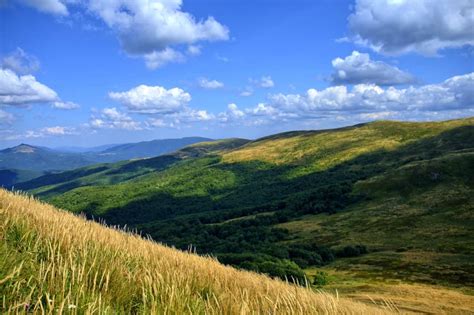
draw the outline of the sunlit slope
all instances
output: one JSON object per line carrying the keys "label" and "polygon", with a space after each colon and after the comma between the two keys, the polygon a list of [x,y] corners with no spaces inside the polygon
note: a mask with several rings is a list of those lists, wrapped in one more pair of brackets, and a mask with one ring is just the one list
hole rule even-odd
{"label": "sunlit slope", "polygon": [[285,165],[289,164],[302,166],[307,170],[311,169],[313,171],[324,170],[362,155],[383,150],[390,151],[414,141],[418,141],[425,138],[436,136],[445,131],[464,126],[474,126],[474,118],[438,122],[419,123],[388,121],[381,121],[345,128],[315,131],[289,132],[260,139],[249,144],[244,148],[223,154],[223,161],[227,163],[249,161],[260,161],[280,165]]}
{"label": "sunlit slope", "polygon": [[56,174],[51,174],[37,178],[28,182],[17,185],[16,188],[22,190],[31,190],[38,196],[47,196],[59,194],[82,186],[107,185],[119,183],[134,179],[140,176],[160,171],[180,161],[215,153],[224,150],[230,150],[246,144],[249,140],[235,138],[194,144],[172,153],[159,156],[152,158],[106,164],[98,164]]}
{"label": "sunlit slope", "polygon": [[377,314],[390,313],[387,308],[367,305],[298,287],[260,275],[223,266],[214,260],[175,250],[127,233],[105,227],[21,195],[16,195],[0,189],[0,312],[13,314],[27,312],[41,313],[98,314],[138,313],[149,314],[284,314]]}

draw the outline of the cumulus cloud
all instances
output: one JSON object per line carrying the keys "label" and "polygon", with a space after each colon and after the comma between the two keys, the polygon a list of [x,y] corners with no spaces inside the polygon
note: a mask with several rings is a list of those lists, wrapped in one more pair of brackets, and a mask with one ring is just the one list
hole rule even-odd
{"label": "cumulus cloud", "polygon": [[395,85],[412,83],[415,81],[412,75],[386,63],[379,61],[375,61],[371,60],[369,54],[353,51],[351,55],[344,58],[337,58],[331,61],[335,72],[331,76],[332,83],[337,85],[346,84],[370,84],[370,83],[383,86],[388,85]]}
{"label": "cumulus cloud", "polygon": [[199,55],[201,50],[197,43],[205,41],[209,42],[229,40],[229,29],[220,23],[212,16],[198,20],[192,15],[182,10],[183,0],[86,0],[82,1],[66,0],[17,0],[40,11],[57,15],[68,15],[68,5],[73,3],[76,5],[75,9],[82,9],[94,15],[116,34],[124,51],[130,55],[143,57],[148,68],[156,69],[168,63],[183,62],[185,58],[183,53],[176,50],[176,47],[187,46],[187,54],[191,56]]}
{"label": "cumulus cloud", "polygon": [[302,115],[310,115],[314,113],[335,112],[367,112],[365,113],[384,111],[432,111],[455,110],[474,107],[474,72],[463,75],[452,77],[441,83],[402,89],[391,87],[385,89],[373,84],[359,84],[350,89],[345,86],[335,86],[321,90],[309,89],[305,95],[293,94],[278,94],[270,96],[271,104],[275,107],[290,112],[296,112]]}
{"label": "cumulus cloud", "polygon": [[0,69],[0,104],[7,105],[23,105],[31,103],[54,102],[59,100],[57,93],[47,86],[37,81],[35,77],[31,75],[19,75],[8,69]]}
{"label": "cumulus cloud", "polygon": [[252,108],[246,110],[246,113],[255,116],[268,116],[272,117],[280,114],[280,111],[272,106],[267,104],[262,103],[258,103],[256,107]]}
{"label": "cumulus cloud", "polygon": [[25,106],[34,103],[51,103],[52,108],[65,109],[74,109],[79,108],[79,105],[72,102],[65,102],[60,99],[56,92],[49,87],[37,81],[33,75],[18,75],[10,69],[4,69],[0,68],[0,105],[21,106]]}
{"label": "cumulus cloud", "polygon": [[185,58],[183,54],[171,48],[168,47],[160,51],[154,51],[148,54],[144,55],[145,63],[148,68],[153,70],[161,67],[167,64],[172,63],[180,63],[185,61]]}
{"label": "cumulus cloud", "polygon": [[19,48],[2,58],[0,63],[2,68],[9,69],[19,74],[29,74],[34,72],[38,70],[40,66],[39,60],[36,57],[26,53],[23,49]]}
{"label": "cumulus cloud", "polygon": [[134,130],[138,130],[142,129],[140,122],[134,121],[131,117],[124,113],[119,111],[114,107],[110,108],[105,108],[101,111],[99,116],[93,115],[88,125],[94,129],[117,129]]}
{"label": "cumulus cloud", "polygon": [[275,86],[274,82],[271,77],[272,76],[262,76],[261,78],[256,80],[254,79],[250,79],[250,82],[259,87],[264,88],[271,88]]}
{"label": "cumulus cloud", "polygon": [[147,129],[160,128],[166,127],[171,128],[180,128],[189,124],[201,122],[207,122],[215,120],[215,116],[205,110],[197,110],[189,108],[185,108],[185,109],[179,112],[174,113],[162,116],[158,118],[152,117],[145,121],[145,125]]}
{"label": "cumulus cloud", "polygon": [[66,5],[63,3],[67,1],[53,0],[17,0],[21,3],[25,5],[36,9],[39,11],[46,13],[57,15],[64,16],[68,15],[68,11]]}
{"label": "cumulus cloud", "polygon": [[223,83],[216,80],[210,80],[206,78],[201,78],[198,80],[198,84],[201,88],[208,89],[216,89],[224,87],[224,85]]}
{"label": "cumulus cloud", "polygon": [[81,107],[77,104],[73,102],[69,102],[57,101],[52,103],[52,107],[58,109],[68,110],[77,109]]}
{"label": "cumulus cloud", "polygon": [[420,118],[433,120],[446,119],[474,114],[474,73],[451,77],[443,82],[416,87],[412,86],[406,88],[384,87],[373,84],[358,84],[350,88],[346,86],[333,86],[319,90],[313,88],[302,94],[274,94],[268,96],[267,102],[262,102],[253,107],[243,109],[239,109],[236,104],[230,104],[225,112],[219,113],[216,117],[220,123],[250,126],[290,122],[304,125],[316,121],[341,121],[352,122],[382,119],[394,119],[411,120],[415,118]]}
{"label": "cumulus cloud", "polygon": [[235,103],[230,103],[232,104],[228,104],[226,112],[222,112],[218,114],[218,117],[219,121],[224,122],[232,122],[244,118],[245,114],[242,110],[241,111]]}
{"label": "cumulus cloud", "polygon": [[204,20],[198,21],[190,14],[182,11],[182,0],[151,0],[147,1],[125,0],[111,0],[107,1],[91,0],[88,6],[91,11],[96,13],[109,27],[116,31],[125,50],[131,54],[145,54],[162,50],[169,46],[183,44],[191,44],[200,41],[228,40],[228,29],[211,17]]}
{"label": "cumulus cloud", "polygon": [[466,45],[474,45],[474,7],[471,0],[357,0],[354,11],[348,18],[350,31],[352,32],[352,40],[360,44],[370,47],[376,51],[386,54],[398,54],[410,52],[415,52],[425,55],[436,55],[438,51],[447,48],[454,48]]}
{"label": "cumulus cloud", "polygon": [[[124,50],[131,55],[144,55],[148,67],[156,68],[170,62],[183,61],[183,57],[174,50],[170,50],[172,46],[188,45],[188,51],[190,55],[197,55],[200,51],[199,47],[192,45],[198,42],[228,40],[229,34],[227,27],[221,24],[212,17],[197,21],[190,13],[182,11],[182,0],[152,0],[146,1],[124,0],[111,0],[107,1],[95,0],[89,0],[88,9],[102,19],[106,25],[115,31]],[[149,60],[153,58],[154,62]]]}
{"label": "cumulus cloud", "polygon": [[169,89],[159,86],[153,86],[141,85],[124,92],[110,92],[109,95],[110,98],[119,102],[127,107],[130,111],[145,114],[164,114],[178,112],[185,108],[187,104],[191,101],[191,95],[180,88],[173,88]]}

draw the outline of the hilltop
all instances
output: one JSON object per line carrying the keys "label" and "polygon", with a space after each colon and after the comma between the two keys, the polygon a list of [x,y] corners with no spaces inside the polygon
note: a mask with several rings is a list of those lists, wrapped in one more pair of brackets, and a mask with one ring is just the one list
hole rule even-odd
{"label": "hilltop", "polygon": [[367,305],[321,292],[317,293],[308,288],[299,287],[261,275],[224,266],[213,259],[169,248],[124,231],[108,228],[39,202],[23,195],[15,195],[0,189],[0,294],[4,299],[0,307],[1,313],[44,312],[67,312],[71,314],[93,313],[108,314],[126,313],[179,314],[253,314],[257,313],[294,314],[350,314],[354,313],[375,314],[390,314],[395,309],[387,305]]}
{"label": "hilltop", "polygon": [[421,123],[381,121],[331,130],[289,132],[251,141],[225,141],[217,148],[204,144],[190,146],[171,154],[149,159],[96,166],[42,177],[18,186],[59,207],[113,224],[126,225],[148,234],[155,240],[184,249],[193,244],[198,253],[214,255],[223,263],[284,278],[302,279],[305,275],[317,282],[317,272],[324,270],[332,277],[335,285],[343,272],[352,272],[346,276],[369,281],[380,279],[443,285],[469,290],[474,286],[473,269],[474,241],[470,232],[473,225],[474,117],[450,121]]}

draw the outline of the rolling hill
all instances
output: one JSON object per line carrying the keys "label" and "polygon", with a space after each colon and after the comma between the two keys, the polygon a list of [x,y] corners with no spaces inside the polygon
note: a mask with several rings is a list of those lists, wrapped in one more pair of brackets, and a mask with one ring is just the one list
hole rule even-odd
{"label": "rolling hill", "polygon": [[251,141],[222,140],[219,145],[197,144],[158,158],[89,167],[54,175],[44,176],[17,186],[61,208],[103,220],[110,224],[125,225],[150,235],[155,240],[184,249],[192,244],[199,253],[212,253],[223,263],[284,278],[303,279],[305,275],[318,276],[315,272],[326,271],[334,285],[343,277],[370,280],[379,279],[429,283],[472,290],[474,286],[474,240],[472,236],[474,195],[474,117],[451,121],[418,123],[383,121],[330,130],[289,132]]}

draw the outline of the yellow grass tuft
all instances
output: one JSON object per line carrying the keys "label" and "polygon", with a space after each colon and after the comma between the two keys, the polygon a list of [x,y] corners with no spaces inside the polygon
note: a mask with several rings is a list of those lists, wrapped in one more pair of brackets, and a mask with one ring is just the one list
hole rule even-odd
{"label": "yellow grass tuft", "polygon": [[395,309],[385,302],[378,305],[368,305],[284,282],[251,272],[241,271],[221,265],[214,259],[176,250],[118,229],[108,228],[40,202],[28,196],[0,190],[0,313],[22,313],[27,311],[36,313],[101,314],[265,314],[391,314]]}

